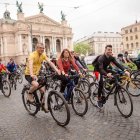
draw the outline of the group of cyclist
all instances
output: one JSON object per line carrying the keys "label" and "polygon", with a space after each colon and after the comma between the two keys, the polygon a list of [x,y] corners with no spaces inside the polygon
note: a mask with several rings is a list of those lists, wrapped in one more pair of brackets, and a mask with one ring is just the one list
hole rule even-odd
{"label": "group of cyclist", "polygon": [[[27,100],[31,103],[35,102],[34,101],[33,94],[32,94],[39,86],[39,84],[37,80],[38,79],[37,77],[39,74],[40,69],[43,62],[44,61],[46,61],[53,71],[54,71],[58,74],[54,77],[61,81],[61,87],[60,92],[64,93],[64,91],[69,80],[68,78],[70,70],[75,70],[80,76],[84,76],[83,75],[82,73],[87,71],[87,66],[82,62],[77,54],[73,51],[70,52],[68,49],[64,49],[60,55],[59,59],[58,60],[54,59],[52,61],[48,58],[44,52],[45,47],[43,43],[37,43],[36,48],[36,50],[29,55],[28,59],[28,63],[26,63],[25,75],[25,79],[31,84],[31,86],[27,95]],[[103,76],[108,76],[106,77],[112,78],[113,76],[112,72],[108,68],[108,66],[112,65],[114,69],[114,66],[122,70],[126,75],[130,76],[130,74],[128,71],[128,66],[124,65],[124,63],[128,62],[133,63],[129,60],[127,51],[124,56],[124,58],[122,54],[119,54],[117,60],[116,58],[112,56],[112,45],[106,45],[104,54],[100,55],[93,61],[94,71],[99,73],[100,75],[98,93],[98,97],[97,106],[100,108],[104,107],[103,106],[103,102],[101,102],[102,98],[104,98],[104,96],[102,92],[103,88]],[[10,73],[14,72],[17,68],[16,69],[16,65],[13,60],[11,58],[6,67],[2,64],[0,59],[0,73],[4,70]],[[48,112],[49,111],[44,102],[45,102],[45,98],[43,98],[42,101],[42,105],[45,105],[42,109],[46,112]],[[41,95],[44,95],[46,89],[42,88],[40,90]],[[1,85],[2,83],[1,76],[0,79],[0,85],[2,92],[4,92]]]}
{"label": "group of cyclist", "polygon": [[10,74],[9,75],[8,79],[10,79],[11,74],[15,72],[17,70],[17,66],[13,59],[14,58],[10,58],[10,60],[7,64],[6,66],[2,63],[2,59],[0,59],[0,89],[2,92],[3,93],[4,93],[2,79],[2,74],[6,73]]}

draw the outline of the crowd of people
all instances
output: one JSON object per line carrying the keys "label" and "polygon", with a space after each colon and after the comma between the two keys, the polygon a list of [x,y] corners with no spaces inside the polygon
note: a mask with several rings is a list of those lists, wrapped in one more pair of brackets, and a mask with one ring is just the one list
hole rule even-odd
{"label": "crowd of people", "polygon": [[[69,69],[75,70],[78,74],[82,76],[82,72],[86,72],[88,70],[87,66],[84,62],[84,61],[80,59],[79,55],[76,52],[65,49],[62,51],[58,60],[56,58],[52,58],[52,60],[49,59],[44,52],[45,47],[43,43],[37,43],[36,48],[36,50],[30,54],[28,58],[28,62],[26,64],[25,74],[25,78],[31,85],[29,92],[27,97],[29,102],[34,102],[34,99],[32,93],[38,88],[39,84],[37,80],[37,77],[39,73],[41,66],[45,60],[52,69],[54,71],[57,73],[56,78],[61,81],[61,87],[60,92],[64,92],[65,89],[68,82],[67,78],[69,74]],[[93,61],[94,71],[100,73],[99,87],[98,92],[98,100],[97,104],[100,109],[104,105],[100,101],[104,96],[103,94],[102,96],[103,82],[103,75],[105,75],[108,77],[112,77],[112,72],[108,71],[108,67],[110,66],[114,69],[118,68],[122,70],[126,75],[130,75],[128,70],[131,69],[137,69],[139,64],[139,58],[136,62],[132,62],[132,61],[129,57],[128,52],[125,52],[123,56],[123,54],[118,54],[117,58],[113,57],[112,54],[112,45],[106,45],[104,54],[100,55]],[[10,60],[5,67],[3,63],[2,65],[2,61],[0,58],[0,73],[7,72],[9,75],[9,79],[11,74],[17,70],[18,65],[16,65],[16,64],[12,58],[10,58]],[[2,84],[2,78],[0,74],[0,88],[2,92],[4,92]],[[42,98],[46,89],[42,88],[41,88],[40,91]],[[47,112],[48,112],[48,108],[45,108],[45,105],[43,109]],[[45,100],[43,97],[42,99],[42,103],[43,105]]]}

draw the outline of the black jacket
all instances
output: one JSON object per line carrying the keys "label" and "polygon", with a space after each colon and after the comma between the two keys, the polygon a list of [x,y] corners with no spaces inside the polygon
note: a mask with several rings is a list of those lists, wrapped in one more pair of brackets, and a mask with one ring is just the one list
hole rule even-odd
{"label": "black jacket", "polygon": [[108,57],[104,54],[105,55],[101,55],[97,58],[96,63],[94,60],[93,64],[94,62],[93,66],[94,64],[94,70],[100,72],[100,74],[106,75],[107,73],[107,68],[110,64],[112,62],[113,63],[119,68],[123,71],[124,71],[124,67],[118,63],[114,57],[110,56]]}

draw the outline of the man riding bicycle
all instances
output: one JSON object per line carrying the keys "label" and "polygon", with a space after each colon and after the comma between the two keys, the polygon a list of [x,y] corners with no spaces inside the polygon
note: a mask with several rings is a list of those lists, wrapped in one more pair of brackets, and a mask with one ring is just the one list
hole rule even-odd
{"label": "man riding bicycle", "polygon": [[[38,88],[39,84],[36,80],[40,70],[42,62],[45,61],[47,61],[50,66],[59,74],[60,74],[59,70],[56,67],[49,59],[44,52],[44,47],[43,43],[37,43],[36,47],[36,51],[32,52],[29,56],[27,65],[25,71],[25,78],[31,85],[30,90],[29,88],[29,93],[27,95],[27,100],[30,102],[34,102],[34,99],[32,93]],[[42,103],[44,107],[42,109],[46,111],[47,113],[48,111],[48,110],[47,108],[46,110],[44,105],[45,105],[44,101],[45,103],[45,98],[43,98],[42,101]],[[45,88],[41,88],[40,91],[42,97],[44,97]]]}
{"label": "man riding bicycle", "polygon": [[2,92],[3,93],[4,93],[2,79],[2,73],[7,71],[5,66],[4,65],[3,63],[2,65],[2,59],[0,57],[0,89]]}
{"label": "man riding bicycle", "polygon": [[7,64],[7,68],[10,73],[8,79],[10,79],[10,78],[13,72],[14,73],[17,69],[16,64],[15,63],[13,59],[14,58],[10,58],[10,60]]}
{"label": "man riding bicycle", "polygon": [[103,87],[103,75],[107,76],[107,77],[111,78],[113,77],[112,73],[107,70],[107,68],[110,64],[111,63],[112,63],[122,70],[123,72],[124,70],[125,74],[130,75],[128,71],[120,64],[116,61],[116,60],[112,55],[112,45],[108,45],[105,47],[105,51],[103,55],[99,55],[93,62],[94,63],[92,63],[94,67],[94,71],[96,71],[100,73],[99,87],[98,92],[98,96],[97,107],[102,108],[103,106],[102,100],[104,97],[105,96],[101,94],[104,94],[102,93]]}

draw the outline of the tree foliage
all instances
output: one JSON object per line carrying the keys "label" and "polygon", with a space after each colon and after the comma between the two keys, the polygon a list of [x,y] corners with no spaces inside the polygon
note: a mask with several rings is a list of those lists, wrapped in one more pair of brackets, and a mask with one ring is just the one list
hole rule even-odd
{"label": "tree foliage", "polygon": [[83,55],[90,54],[88,53],[92,50],[91,49],[89,45],[90,44],[84,43],[78,43],[74,45],[74,51],[80,54],[80,55],[83,54]]}

